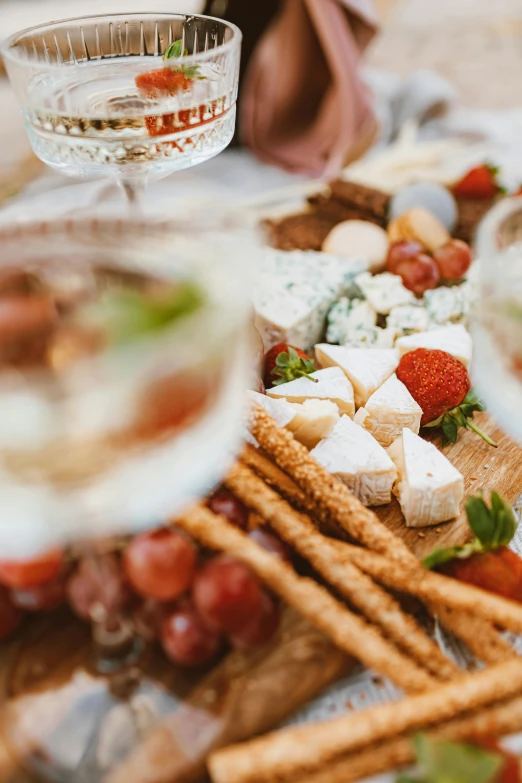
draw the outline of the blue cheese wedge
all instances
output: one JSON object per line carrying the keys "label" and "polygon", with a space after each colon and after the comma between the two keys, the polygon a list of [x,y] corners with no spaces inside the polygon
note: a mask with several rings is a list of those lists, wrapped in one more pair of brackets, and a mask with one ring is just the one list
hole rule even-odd
{"label": "blue cheese wedge", "polygon": [[283,399],[291,403],[303,403],[310,399],[317,399],[328,400],[335,404],[340,412],[353,418],[355,412],[354,393],[353,386],[341,369],[337,367],[326,368],[310,374],[313,380],[303,377],[267,390],[267,394],[274,399]]}
{"label": "blue cheese wedge", "polygon": [[369,398],[396,370],[399,361],[398,352],[394,349],[374,349],[350,348],[325,344],[318,344],[315,348],[316,359],[322,367],[340,367],[353,385],[354,389],[356,407],[364,406]]}
{"label": "blue cheese wedge", "polygon": [[430,320],[432,324],[443,325],[450,323],[466,323],[470,310],[471,300],[469,294],[469,288],[467,284],[458,286],[446,287],[440,287],[425,293],[426,309]]}
{"label": "blue cheese wedge", "polygon": [[458,516],[464,493],[464,478],[436,446],[415,434],[408,429],[404,429],[402,436],[393,443],[388,452],[398,471],[398,479],[393,491],[398,497],[407,527],[422,527],[442,523]]}
{"label": "blue cheese wedge", "polygon": [[256,325],[261,334],[266,350],[279,342],[285,342],[308,351],[323,336],[328,310],[337,299],[342,296],[360,271],[362,262],[357,260],[341,259],[321,253],[296,251],[286,252],[267,249],[261,261],[253,298]]}
{"label": "blue cheese wedge", "polygon": [[345,483],[353,494],[366,506],[375,506],[387,504],[391,501],[391,491],[397,476],[395,465],[386,452],[368,432],[355,423],[348,416],[343,416],[337,424],[328,438],[320,442],[311,454],[324,468]]}
{"label": "blue cheese wedge", "polygon": [[401,305],[416,303],[415,295],[404,286],[401,277],[387,272],[373,276],[366,272],[356,277],[355,282],[360,291],[376,313],[383,315],[388,315],[392,309]]}
{"label": "blue cheese wedge", "polygon": [[358,332],[370,330],[374,329],[377,323],[377,314],[368,302],[361,299],[348,299],[344,297],[332,307],[328,315],[327,341],[333,343],[344,344],[355,337]]}
{"label": "blue cheese wedge", "polygon": [[382,447],[389,447],[402,433],[403,429],[407,427],[415,433],[419,433],[422,414],[422,409],[413,398],[407,388],[394,374],[371,396],[364,407],[358,410],[354,420],[372,434]]}
{"label": "blue cheese wedge", "polygon": [[387,320],[387,327],[395,330],[396,336],[399,337],[428,330],[430,323],[430,317],[426,308],[420,305],[408,304],[395,307],[391,310]]}
{"label": "blue cheese wedge", "polygon": [[396,341],[396,347],[399,351],[401,357],[407,353],[422,348],[433,350],[442,350],[454,356],[458,359],[467,367],[471,361],[472,355],[472,340],[470,335],[462,324],[455,324],[442,327],[400,338]]}

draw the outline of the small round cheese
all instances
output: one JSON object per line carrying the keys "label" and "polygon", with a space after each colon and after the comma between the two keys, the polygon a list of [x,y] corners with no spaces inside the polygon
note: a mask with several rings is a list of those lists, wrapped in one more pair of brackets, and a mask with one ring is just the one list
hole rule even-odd
{"label": "small round cheese", "polygon": [[389,240],[386,232],[380,227],[368,221],[358,220],[349,220],[336,225],[328,235],[323,243],[322,250],[326,253],[337,256],[362,259],[367,262],[369,271],[374,272],[381,271],[384,267],[389,247]]}

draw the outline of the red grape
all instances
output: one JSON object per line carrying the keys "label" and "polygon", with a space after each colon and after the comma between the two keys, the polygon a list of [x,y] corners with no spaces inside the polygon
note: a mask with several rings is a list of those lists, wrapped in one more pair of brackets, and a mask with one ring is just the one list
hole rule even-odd
{"label": "red grape", "polygon": [[250,649],[262,646],[268,642],[274,635],[279,625],[280,617],[280,608],[278,603],[272,596],[267,593],[263,593],[261,607],[261,612],[256,616],[241,630],[231,636],[231,640],[234,646],[243,649]]}
{"label": "red grape", "polygon": [[215,657],[221,647],[222,639],[221,635],[207,627],[197,613],[189,609],[176,611],[164,620],[161,629],[161,642],[166,655],[175,662],[187,666],[200,666],[207,663]]}
{"label": "red grape", "polygon": [[247,507],[234,495],[226,489],[220,489],[211,496],[208,502],[209,508],[216,514],[224,516],[232,524],[239,528],[246,530],[248,526],[248,519],[249,513]]}
{"label": "red grape", "polygon": [[205,622],[225,632],[234,633],[242,629],[260,613],[262,602],[262,590],[256,577],[248,567],[228,556],[218,556],[209,561],[196,575],[193,586],[193,595],[195,607]]}
{"label": "red grape", "polygon": [[434,260],[429,256],[425,254],[419,254],[417,256],[400,261],[395,268],[395,273],[401,277],[405,287],[417,295],[422,295],[427,290],[436,288],[439,281],[439,270]]}
{"label": "red grape", "polygon": [[408,240],[402,240],[392,244],[389,250],[386,262],[386,268],[388,272],[398,274],[396,271],[397,265],[404,260],[416,257],[423,253],[424,248],[420,243]]}
{"label": "red grape", "polygon": [[167,617],[174,611],[174,606],[166,603],[157,601],[153,599],[146,599],[134,610],[132,617],[136,632],[139,636],[147,641],[152,641],[159,637],[162,624]]}
{"label": "red grape", "polygon": [[56,608],[64,602],[66,595],[66,584],[64,578],[58,578],[50,582],[30,588],[11,591],[11,600],[14,605],[23,610],[32,612],[39,611],[50,611]]}
{"label": "red grape", "polygon": [[434,254],[434,259],[439,269],[440,275],[447,279],[460,279],[466,274],[472,262],[472,250],[466,242],[456,239],[452,239],[440,248]]}
{"label": "red grape", "polygon": [[23,618],[23,612],[12,604],[8,591],[2,586],[0,586],[0,640],[3,640],[13,633],[19,626]]}
{"label": "red grape", "polygon": [[124,555],[124,566],[126,575],[132,587],[141,595],[163,601],[172,601],[185,592],[192,582],[197,560],[197,550],[193,543],[181,532],[166,528],[162,528],[157,530],[140,535],[129,544]]}
{"label": "red grape", "polygon": [[292,559],[291,551],[285,542],[284,542],[274,533],[264,527],[260,527],[250,532],[249,536],[252,539],[266,550],[276,554],[284,560],[289,561]]}
{"label": "red grape", "polygon": [[124,578],[122,570],[117,558],[110,554],[86,558],[79,563],[77,568],[68,581],[66,590],[68,599],[72,609],[82,619],[99,622],[105,622],[107,618],[116,616],[129,604],[131,595]]}
{"label": "red grape", "polygon": [[39,586],[56,578],[61,572],[63,565],[63,553],[59,550],[53,550],[31,560],[21,561],[10,561],[4,560],[0,561],[0,583],[14,589],[23,589],[28,587]]}

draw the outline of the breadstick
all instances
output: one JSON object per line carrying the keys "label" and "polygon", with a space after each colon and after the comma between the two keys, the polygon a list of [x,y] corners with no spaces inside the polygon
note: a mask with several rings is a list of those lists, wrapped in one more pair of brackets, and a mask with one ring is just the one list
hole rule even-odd
{"label": "breadstick", "polygon": [[516,657],[517,653],[505,638],[489,623],[480,618],[476,617],[441,606],[428,605],[431,612],[438,617],[443,626],[466,644],[467,648],[477,660],[487,663],[498,663]]}
{"label": "breadstick", "polygon": [[522,606],[515,602],[501,597],[482,589],[425,569],[418,564],[413,569],[405,565],[400,569],[387,558],[364,549],[344,542],[336,541],[337,555],[351,561],[374,579],[392,589],[412,594],[429,604],[440,605],[479,617],[495,625],[517,633],[522,633]]}
{"label": "breadstick", "polygon": [[[499,662],[513,656],[515,653],[490,622],[466,613],[453,611],[450,617],[447,607],[430,602],[428,607],[432,614],[444,615],[446,627],[465,642],[471,652],[480,660],[490,663]],[[329,531],[335,529],[336,534],[340,529],[331,523],[321,507],[312,500],[279,468],[252,446],[246,446],[241,459],[265,478],[269,484],[275,487],[293,504],[311,514],[314,520],[319,519],[325,529]]]}
{"label": "breadstick", "polygon": [[412,617],[406,614],[394,599],[351,563],[339,564],[336,559],[335,543],[317,531],[309,517],[297,512],[250,470],[245,466],[238,464],[232,468],[225,480],[225,484],[241,501],[261,515],[280,536],[294,547],[299,554],[308,560],[317,572],[365,615],[367,619],[381,626],[390,638],[440,679],[450,679],[458,674],[458,670],[443,654],[438,646],[417,624]]}
{"label": "breadstick", "polygon": [[197,507],[175,522],[197,541],[207,547],[230,554],[250,567],[275,593],[333,641],[340,649],[391,679],[399,687],[408,692],[418,692],[434,687],[437,681],[382,637],[380,633],[361,618],[351,612],[325,589],[311,579],[298,576],[292,568],[277,556],[265,550],[223,518],[202,507]]}
{"label": "breadstick", "polygon": [[290,727],[243,744],[229,747],[212,755],[208,764],[214,783],[259,783],[294,776],[301,782],[304,773],[318,768],[339,756],[357,751],[370,745],[379,744],[394,737],[436,725],[477,709],[518,695],[522,687],[522,660],[517,658],[470,675],[465,675],[428,693],[409,697],[397,702],[378,706],[367,710],[319,724]]}

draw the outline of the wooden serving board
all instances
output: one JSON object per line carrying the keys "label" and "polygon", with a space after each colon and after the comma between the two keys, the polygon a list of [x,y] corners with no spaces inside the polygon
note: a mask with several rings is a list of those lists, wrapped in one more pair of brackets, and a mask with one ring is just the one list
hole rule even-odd
{"label": "wooden serving board", "polygon": [[[513,505],[517,505],[522,495],[522,449],[517,445],[497,427],[486,413],[476,414],[476,422],[498,445],[497,449],[491,447],[471,430],[459,431],[459,440],[455,443],[442,448],[440,435],[431,434],[428,436],[463,475],[465,486],[465,497],[488,491],[495,490]],[[389,505],[375,510],[380,519],[396,534],[402,538],[419,558],[423,558],[438,547],[463,544],[471,537],[464,509],[456,520],[432,527],[418,528],[407,528],[398,503],[395,499]]]}

